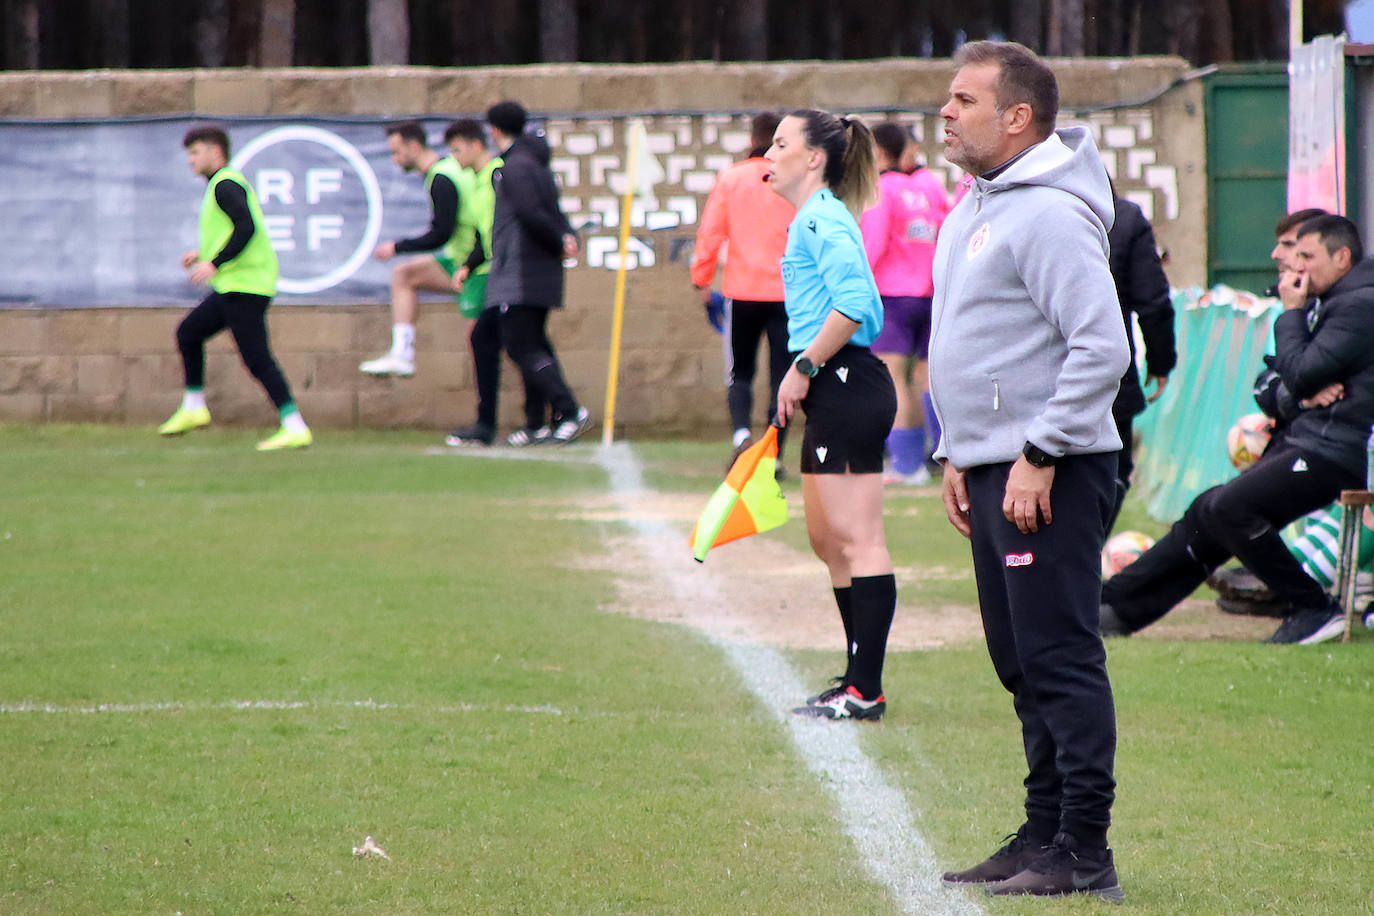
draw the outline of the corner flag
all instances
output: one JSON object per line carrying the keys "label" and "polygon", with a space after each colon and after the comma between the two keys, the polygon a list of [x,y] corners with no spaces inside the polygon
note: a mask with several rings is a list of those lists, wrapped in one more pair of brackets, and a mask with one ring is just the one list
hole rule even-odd
{"label": "corner flag", "polygon": [[780,526],[787,520],[787,508],[785,498],[775,476],[778,453],[777,427],[769,425],[766,435],[736,458],[725,479],[713,495],[701,515],[690,539],[696,561],[703,562],[712,547]]}

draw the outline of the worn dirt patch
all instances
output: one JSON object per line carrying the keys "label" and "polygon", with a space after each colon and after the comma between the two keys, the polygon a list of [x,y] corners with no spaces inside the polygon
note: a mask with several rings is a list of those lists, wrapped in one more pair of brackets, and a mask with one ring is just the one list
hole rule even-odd
{"label": "worn dirt patch", "polygon": [[[811,554],[765,536],[744,539],[712,552],[707,561],[713,576],[728,583],[723,597],[690,604],[676,600],[649,569],[627,569],[623,558],[641,555],[630,537],[608,539],[604,553],[582,558],[579,566],[613,574],[620,593],[608,611],[641,618],[686,624],[716,635],[784,648],[843,649],[843,634],[823,564]],[[592,494],[573,500],[544,499],[551,517],[608,522],[636,519],[660,521],[671,527],[650,555],[680,558],[685,575],[697,568],[685,539],[704,503],[701,496],[646,492],[625,506],[625,495]],[[912,588],[904,588],[888,643],[891,649],[925,649],[981,642],[983,635],[977,608],[973,605],[925,604],[911,598]],[[1277,626],[1278,620],[1232,616],[1220,612],[1211,601],[1187,600],[1158,623],[1132,639],[1257,641],[1269,635]],[[901,587],[935,579],[972,579],[972,569],[898,564],[895,573]],[[792,524],[802,524],[802,507],[797,503],[790,507]]]}

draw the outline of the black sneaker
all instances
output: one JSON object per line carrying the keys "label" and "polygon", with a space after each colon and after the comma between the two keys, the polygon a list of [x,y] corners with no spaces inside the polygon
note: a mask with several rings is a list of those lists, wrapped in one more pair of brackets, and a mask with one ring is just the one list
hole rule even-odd
{"label": "black sneaker", "polygon": [[1216,599],[1216,604],[1221,611],[1236,615],[1283,618],[1289,609],[1287,603],[1276,599],[1262,600],[1240,597],[1231,597],[1221,596]]}
{"label": "black sneaker", "polygon": [[876,721],[882,718],[885,712],[885,695],[880,695],[872,700],[865,699],[855,687],[847,685],[842,688],[829,692],[828,698],[815,704],[798,707],[792,710],[793,714],[833,720],[846,719]]}
{"label": "black sneaker", "polygon": [[536,428],[523,427],[512,432],[506,441],[509,445],[515,447],[526,447],[544,444],[550,441],[552,436],[552,430],[547,426]]}
{"label": "black sneaker", "polygon": [[1264,582],[1252,572],[1244,567],[1229,567],[1215,570],[1206,580],[1206,584],[1224,598],[1257,601],[1268,601],[1274,599],[1274,594]]}
{"label": "black sneaker", "polygon": [[814,706],[824,702],[828,702],[833,699],[836,694],[843,692],[848,685],[848,683],[844,675],[831,677],[830,682],[832,686],[818,694],[808,697],[805,702],[807,706]]}
{"label": "black sneaker", "polygon": [[590,418],[588,410],[584,407],[579,407],[573,416],[557,419],[554,423],[550,441],[560,444],[570,443],[582,435],[590,425]]}
{"label": "black sneaker", "polygon": [[1004,838],[1004,845],[983,862],[963,871],[945,873],[941,879],[948,886],[960,886],[978,884],[987,884],[1006,880],[1023,871],[1040,852],[1042,847],[1029,842],[1026,836],[1026,827],[1024,824],[1017,832]]}
{"label": "black sneaker", "polygon": [[990,896],[1028,895],[1053,896],[1084,893],[1112,903],[1124,902],[1125,894],[1119,883],[1110,849],[1091,854],[1074,851],[1066,834],[1059,834],[1049,846],[1043,848],[1025,869],[1009,878],[987,885],[985,891]]}
{"label": "black sneaker", "polygon": [[490,446],[494,439],[494,430],[484,425],[475,423],[450,432],[445,439],[446,445],[453,447]]}
{"label": "black sneaker", "polygon": [[1276,631],[1265,641],[1272,644],[1291,644],[1312,645],[1338,638],[1344,633],[1346,620],[1345,614],[1334,600],[1326,609],[1297,611],[1285,617]]}

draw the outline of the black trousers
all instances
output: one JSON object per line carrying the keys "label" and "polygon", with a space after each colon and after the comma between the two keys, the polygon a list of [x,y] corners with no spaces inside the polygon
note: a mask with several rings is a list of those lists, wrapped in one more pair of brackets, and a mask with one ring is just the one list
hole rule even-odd
{"label": "black trousers", "polygon": [[1115,787],[1113,773],[1116,738],[1114,703],[1098,628],[1100,556],[1114,494],[1118,456],[1114,452],[1063,458],[1057,465],[1051,495],[1052,523],[1025,535],[1001,513],[1010,463],[977,466],[967,471],[972,547],[977,587],[988,650],[1001,683],[1011,693],[1022,730],[1027,765],[1025,810],[1032,837],[1047,837],[1062,830],[1087,849],[1105,848]]}
{"label": "black trousers", "polygon": [[1230,481],[1198,495],[1166,535],[1138,559],[1103,584],[1102,599],[1134,630],[1155,622],[1195,590],[1211,572],[1233,555],[1267,584],[1278,599],[1288,602],[1291,610],[1320,609],[1328,603],[1324,588],[1305,573],[1278,534],[1285,525],[1335,500],[1341,489],[1359,488],[1363,482],[1347,469],[1289,446],[1276,443],[1257,462]]}
{"label": "black trousers", "polygon": [[275,406],[279,408],[292,401],[290,388],[270,349],[266,316],[272,297],[252,294],[231,292],[212,292],[183,319],[176,330],[176,340],[182,357],[186,387],[199,389],[204,387],[204,342],[226,328],[230,330],[245,366],[264,388]]}
{"label": "black trousers", "polygon": [[478,401],[476,422],[480,425],[494,431],[497,425],[501,364],[501,344],[500,309],[492,307],[483,309],[475,321],[469,339],[473,362]]}
{"label": "black trousers", "polygon": [[781,381],[791,365],[792,357],[788,349],[787,318],[783,302],[732,300],[730,310],[730,337],[731,359],[727,400],[733,429],[752,427],[753,385],[756,374],[760,341],[766,335],[768,341],[771,396],[766,420],[770,421],[776,413],[776,397]]}
{"label": "black trousers", "polygon": [[1117,411],[1114,407],[1113,416],[1118,432],[1123,444],[1118,456],[1114,502],[1107,524],[1107,532],[1111,533],[1130,487],[1132,473],[1134,468],[1133,451],[1133,426],[1134,414],[1126,410]]}
{"label": "black trousers", "polygon": [[551,342],[545,332],[550,309],[541,306],[521,305],[501,305],[499,319],[502,346],[520,369],[526,393],[525,411],[527,427],[537,428],[548,423],[548,408],[552,408],[554,422],[576,416],[578,405],[564,378]]}

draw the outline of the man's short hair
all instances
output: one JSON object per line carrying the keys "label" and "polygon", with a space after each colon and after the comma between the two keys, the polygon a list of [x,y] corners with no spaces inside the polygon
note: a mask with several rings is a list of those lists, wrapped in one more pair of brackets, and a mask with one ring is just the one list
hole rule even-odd
{"label": "man's short hair", "polygon": [[229,140],[227,134],[223,129],[213,126],[203,126],[193,128],[187,131],[183,139],[183,148],[187,149],[195,143],[199,142],[218,147],[227,160],[229,153]]}
{"label": "man's short hair", "polygon": [[1016,104],[1025,103],[1033,109],[1032,125],[1039,135],[1047,137],[1054,130],[1059,106],[1059,92],[1056,78],[1052,70],[1030,49],[1018,43],[987,41],[965,43],[955,54],[954,63],[960,68],[971,65],[996,64],[1000,69],[995,85],[996,101],[998,111],[1004,111]]}
{"label": "man's short hair", "polygon": [[428,139],[424,127],[417,121],[411,121],[399,122],[388,125],[385,132],[387,136],[397,135],[405,142],[414,142],[424,146],[428,146]]}
{"label": "man's short hair", "polygon": [[1297,234],[1298,238],[1314,234],[1318,235],[1328,254],[1333,256],[1341,248],[1349,249],[1352,266],[1363,259],[1363,250],[1358,230],[1354,223],[1345,217],[1332,214],[1323,214],[1305,221],[1299,228]]}
{"label": "man's short hair", "polygon": [[755,115],[751,122],[751,146],[754,149],[771,147],[773,137],[781,120],[781,116],[775,111],[764,111]]}
{"label": "man's short hair", "polygon": [[1307,208],[1290,213],[1281,218],[1275,226],[1275,238],[1280,237],[1301,226],[1308,221],[1321,216],[1328,215],[1326,210],[1318,208]]}
{"label": "man's short hair", "polygon": [[899,124],[892,122],[884,122],[875,126],[872,132],[875,143],[894,165],[899,161],[903,152],[911,140],[909,132]]}
{"label": "man's short hair", "polygon": [[485,130],[481,122],[472,118],[462,118],[454,121],[448,125],[444,132],[444,143],[450,143],[457,138],[472,141],[486,142],[486,135]]}
{"label": "man's short hair", "polygon": [[520,103],[513,101],[503,101],[493,105],[488,109],[486,117],[488,123],[508,136],[517,137],[522,133],[528,120],[528,112]]}

